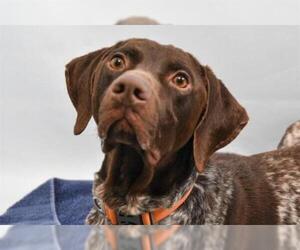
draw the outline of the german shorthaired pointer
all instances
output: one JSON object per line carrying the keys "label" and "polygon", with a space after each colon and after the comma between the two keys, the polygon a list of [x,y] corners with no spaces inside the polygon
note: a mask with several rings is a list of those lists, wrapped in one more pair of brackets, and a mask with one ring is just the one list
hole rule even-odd
{"label": "german shorthaired pointer", "polygon": [[300,223],[300,145],[248,157],[238,156],[238,161],[233,160],[221,165],[215,164],[213,159],[209,159],[215,151],[230,143],[247,123],[248,117],[245,110],[230,93],[209,67],[202,65],[190,54],[172,46],[161,45],[146,39],[130,39],[74,59],[66,65],[66,79],[68,92],[77,112],[77,118],[74,129],[76,135],[80,134],[86,127],[91,117],[95,120],[105,156],[101,169],[95,175],[93,193],[96,204],[85,221],[89,224],[280,224],[293,224]]}

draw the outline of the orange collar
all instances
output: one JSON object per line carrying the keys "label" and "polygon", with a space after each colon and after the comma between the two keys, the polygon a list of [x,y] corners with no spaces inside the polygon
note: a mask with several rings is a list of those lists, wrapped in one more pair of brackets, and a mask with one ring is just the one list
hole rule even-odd
{"label": "orange collar", "polygon": [[169,208],[159,208],[155,210],[152,212],[148,212],[135,216],[128,216],[119,214],[114,210],[110,208],[105,204],[104,204],[103,208],[105,215],[110,222],[114,225],[128,224],[137,225],[141,224],[146,225],[156,224],[167,217],[171,214],[184,203],[190,194],[192,190],[192,188],[190,188],[173,206]]}

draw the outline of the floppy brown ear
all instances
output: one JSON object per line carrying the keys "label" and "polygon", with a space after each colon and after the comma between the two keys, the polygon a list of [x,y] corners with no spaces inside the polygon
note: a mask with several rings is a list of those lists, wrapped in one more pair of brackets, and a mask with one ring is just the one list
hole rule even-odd
{"label": "floppy brown ear", "polygon": [[199,172],[203,170],[206,163],[210,156],[217,150],[223,147],[229,143],[238,135],[241,130],[248,122],[248,116],[245,110],[230,93],[220,80],[217,78],[209,67],[205,66],[204,69],[204,80],[207,85],[208,97],[205,114],[197,126],[194,133],[194,158],[196,166]]}
{"label": "floppy brown ear", "polygon": [[107,49],[108,48],[106,48],[99,50],[80,57],[74,59],[66,65],[65,76],[66,77],[67,89],[71,100],[77,112],[77,117],[76,122],[74,128],[74,134],[77,135],[81,133],[86,127],[92,115],[91,99],[92,85],[92,76],[96,66],[103,56]]}

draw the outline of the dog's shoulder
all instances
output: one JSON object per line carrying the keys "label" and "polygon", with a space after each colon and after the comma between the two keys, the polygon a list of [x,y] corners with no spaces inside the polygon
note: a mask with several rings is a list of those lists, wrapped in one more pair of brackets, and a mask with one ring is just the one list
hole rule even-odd
{"label": "dog's shoulder", "polygon": [[259,163],[261,167],[265,168],[266,173],[276,172],[280,172],[283,174],[287,174],[291,172],[298,172],[299,176],[300,174],[300,145],[296,145],[294,146],[280,149],[255,155],[251,156],[250,155],[250,159],[255,160]]}

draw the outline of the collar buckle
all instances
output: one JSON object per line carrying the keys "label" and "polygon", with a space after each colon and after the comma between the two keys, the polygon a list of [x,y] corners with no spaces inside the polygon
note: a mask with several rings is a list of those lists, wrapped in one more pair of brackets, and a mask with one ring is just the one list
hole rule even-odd
{"label": "collar buckle", "polygon": [[119,213],[117,213],[117,219],[119,224],[122,225],[143,225],[143,221],[141,216],[139,215],[131,216],[133,215],[126,215]]}

